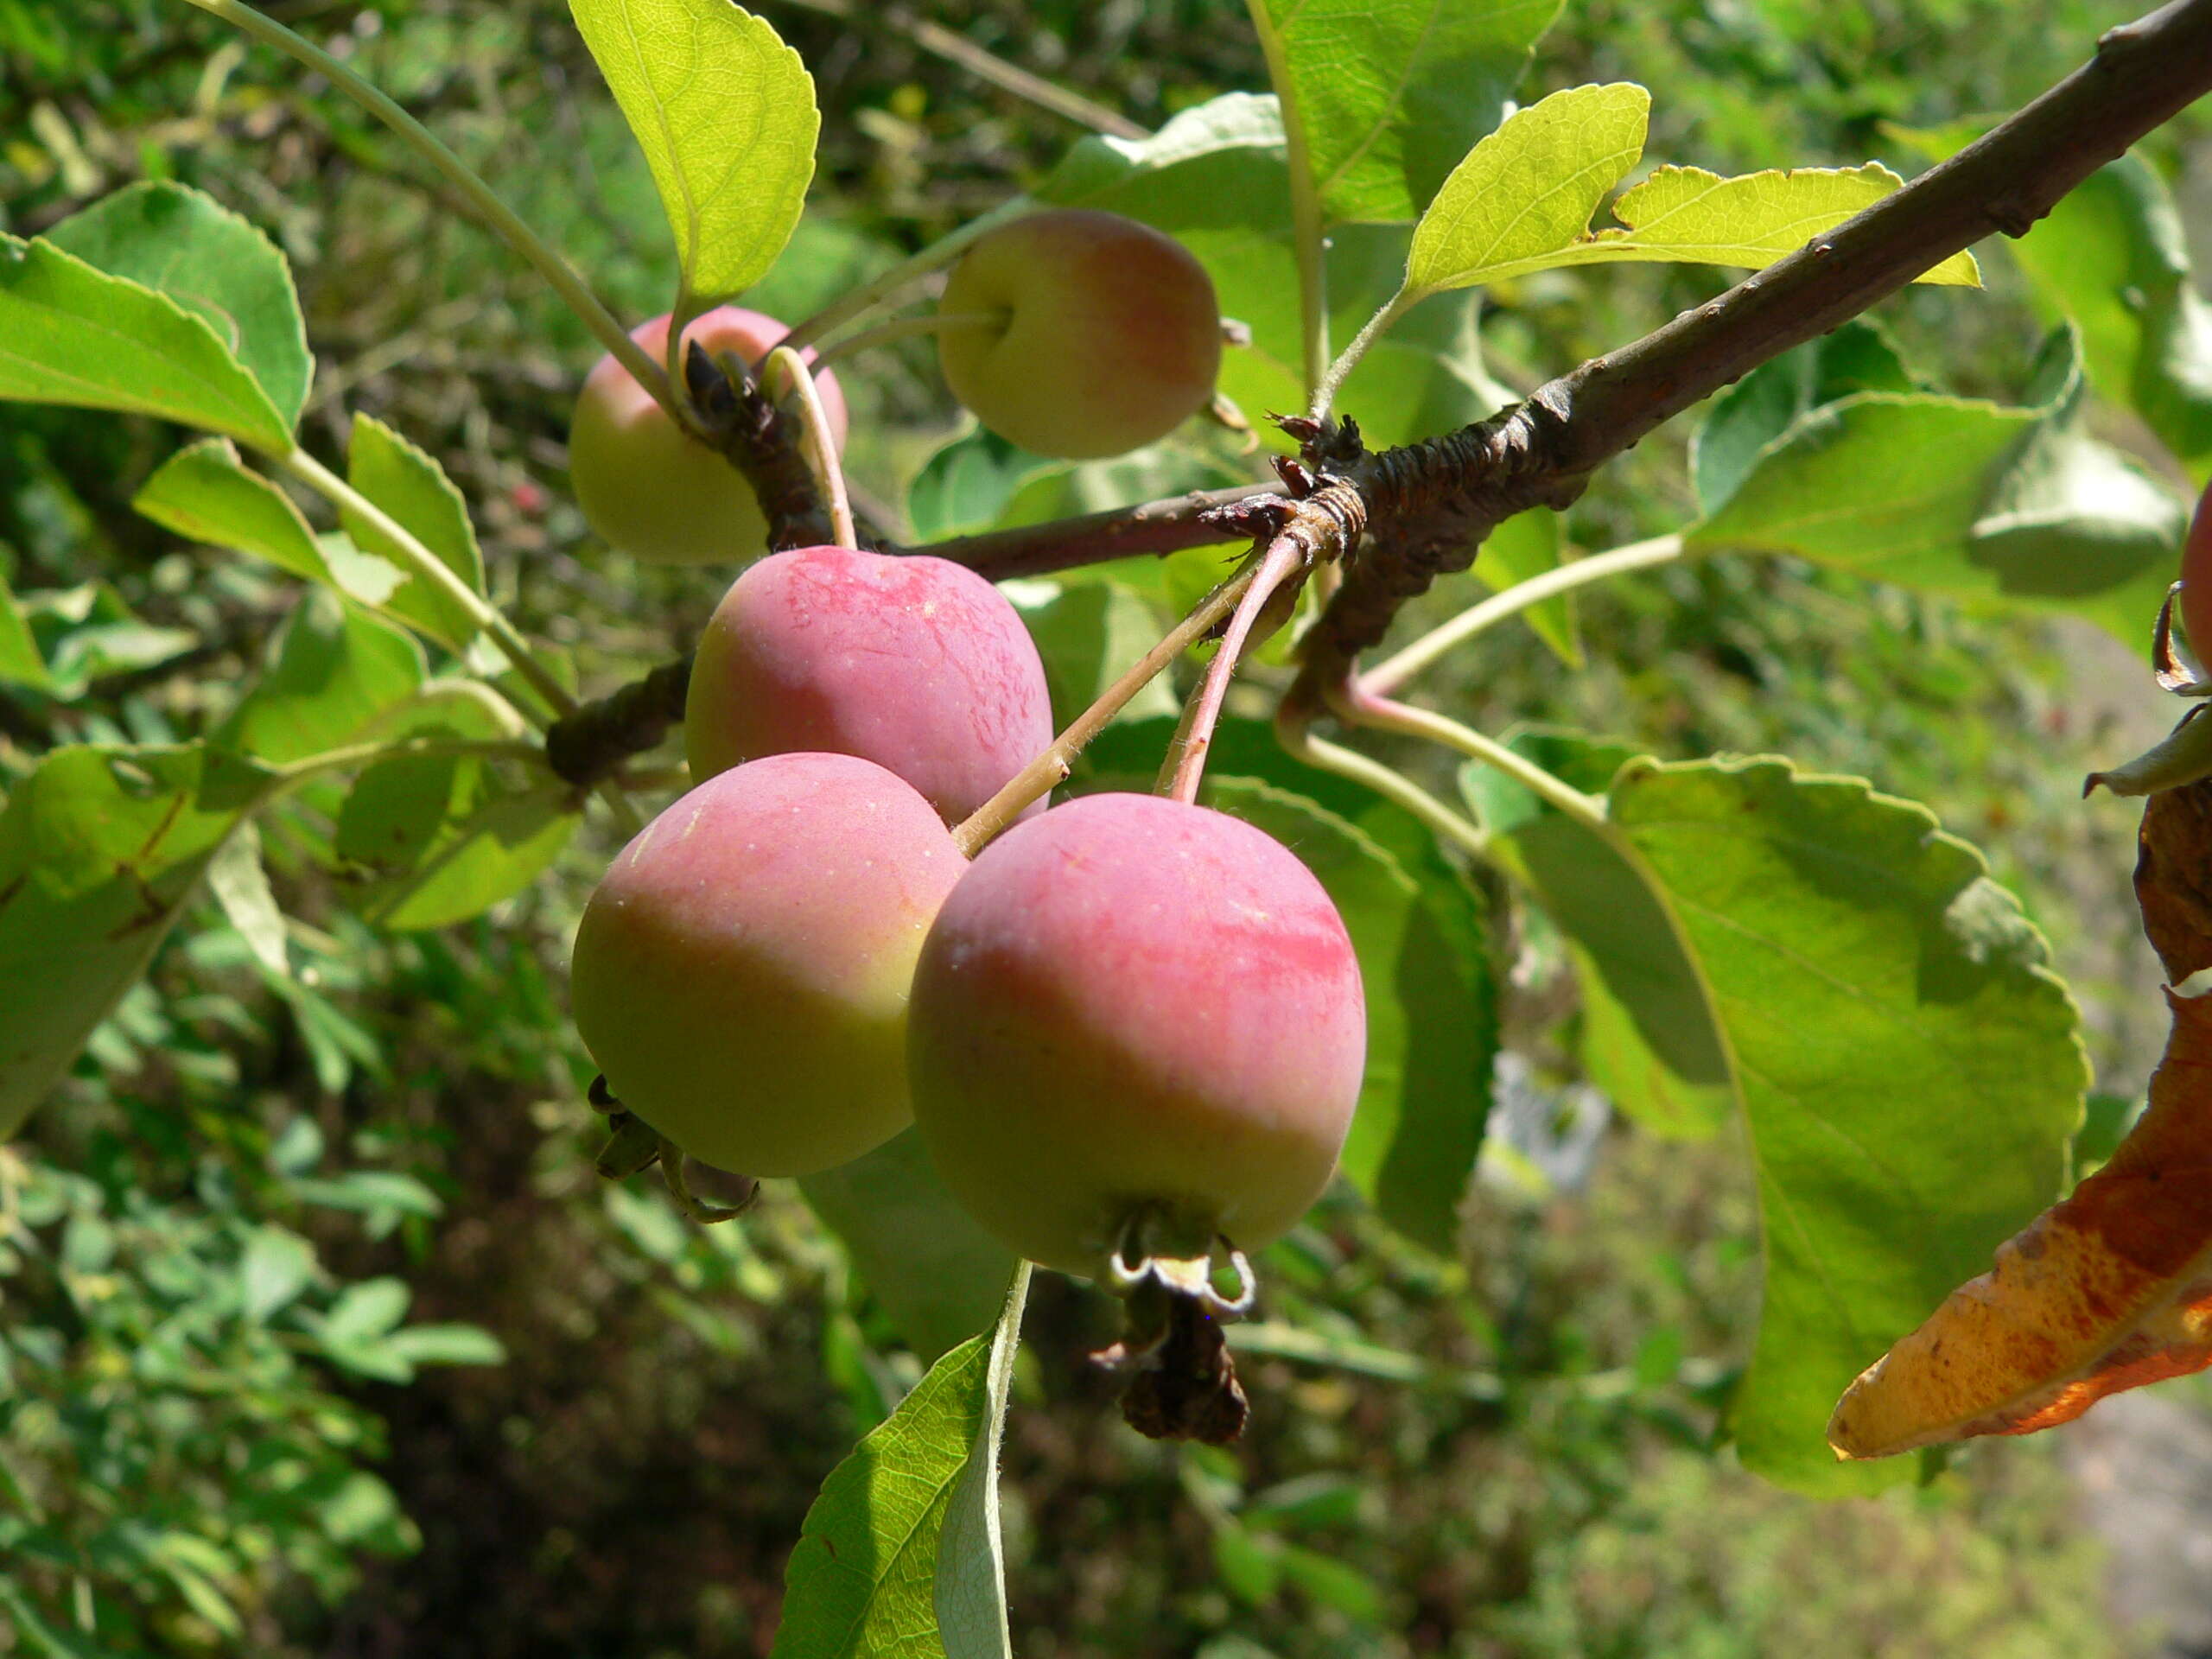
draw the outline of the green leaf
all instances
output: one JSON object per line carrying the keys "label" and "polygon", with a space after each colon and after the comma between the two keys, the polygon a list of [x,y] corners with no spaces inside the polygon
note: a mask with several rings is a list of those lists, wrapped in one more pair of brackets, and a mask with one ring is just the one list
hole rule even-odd
{"label": "green leaf", "polygon": [[334,563],[296,505],[275,483],[245,467],[229,439],[213,438],[188,445],[170,456],[133,498],[132,508],[167,529],[194,541],[260,557],[296,575],[337,588],[368,604],[382,604],[405,579],[400,569],[385,561],[356,553]]}
{"label": "green leaf", "polygon": [[92,683],[109,676],[143,671],[172,660],[200,644],[200,636],[188,629],[161,627],[144,622],[107,582],[92,582],[72,588],[42,590],[21,596],[17,605],[49,670],[49,694],[66,702],[79,697]]}
{"label": "green leaf", "polygon": [[308,391],[314,366],[289,269],[283,252],[257,227],[200,192],[167,181],[127,185],[48,231],[45,239],[104,273],[129,279],[168,296],[209,322],[238,363],[254,378],[289,429],[296,425]]}
{"label": "green leaf", "polygon": [[[463,497],[432,457],[372,416],[355,414],[348,454],[348,482],[413,536],[476,594],[485,592],[482,556]],[[478,629],[468,610],[420,578],[410,578],[385,602],[390,610],[454,651],[463,650]],[[345,514],[346,531],[364,550],[404,569],[407,563],[392,540],[357,514]]]}
{"label": "green leaf", "polygon": [[244,753],[280,765],[335,749],[369,734],[372,727],[413,698],[423,686],[427,671],[421,646],[412,636],[321,591],[308,592],[271,645],[271,663],[213,734],[215,741]]}
{"label": "green leaf", "polygon": [[359,1343],[383,1337],[397,1328],[411,1301],[411,1292],[403,1281],[387,1275],[350,1285],[333,1304],[324,1321],[321,1334],[327,1343]]}
{"label": "green leaf", "polygon": [[1173,115],[1157,132],[1135,140],[1108,136],[1087,137],[1074,145],[1035,193],[1040,200],[1064,206],[1097,206],[1123,192],[1138,176],[1178,168],[1224,152],[1248,150],[1281,161],[1286,143],[1279,100],[1272,95],[1240,92],[1225,93]]}
{"label": "green leaf", "polygon": [[384,1344],[413,1366],[434,1365],[496,1366],[505,1363],[508,1353],[496,1337],[477,1325],[454,1323],[411,1325],[391,1333]]}
{"label": "green leaf", "polygon": [[[1561,559],[1562,537],[1559,514],[1539,507],[1520,513],[1501,524],[1483,543],[1472,575],[1492,591],[1500,591],[1557,568]],[[1541,602],[1521,613],[1530,627],[1568,668],[1580,671],[1585,662],[1577,627],[1574,595],[1571,592]]]}
{"label": "green leaf", "polygon": [[[2212,456],[2212,310],[2197,293],[2180,214],[2166,181],[2143,158],[2127,154],[2084,179],[2024,236],[2006,244],[2047,315],[2069,320],[2081,330],[2087,375],[2101,396],[2140,412],[2163,442],[2201,476],[2204,461]],[[1944,159],[1978,135],[1974,125],[1897,135],[1934,159]]]}
{"label": "green leaf", "polygon": [[812,175],[820,123],[812,82],[799,58],[766,22],[725,0],[570,0],[575,19],[645,156],[673,232],[685,293],[709,305],[734,295],[765,275],[792,234]]}
{"label": "green leaf", "polygon": [[2054,1197],[2088,1079],[2075,1008],[2048,965],[2047,946],[1969,845],[1941,832],[1927,810],[1848,779],[1802,776],[1779,760],[1626,766],[1610,793],[1610,830],[1675,918],[1725,1040],[1758,1174],[1765,1266],[1764,1308],[1752,1360],[1729,1420],[1745,1465],[1787,1485],[1814,1491],[1866,1491],[1909,1475],[1909,1468],[1837,1465],[1824,1443],[1823,1425],[1841,1389]]}
{"label": "green leaf", "polygon": [[801,1189],[819,1217],[843,1242],[857,1276],[917,1355],[928,1363],[989,1324],[998,1309],[1015,1259],[968,1217],[944,1188],[916,1130],[909,1128],[872,1153],[839,1167],[800,1179]]}
{"label": "green leaf", "polygon": [[1429,1249],[1448,1255],[1459,1235],[1458,1207],[1480,1147],[1497,1046],[1497,1012],[1484,951],[1485,931],[1471,893],[1458,883],[1422,883],[1395,856],[1350,822],[1288,791],[1251,779],[1209,774],[1202,799],[1253,823],[1290,848],[1322,882],[1342,916],[1357,952],[1367,1001],[1368,1052],[1358,1109],[1341,1161],[1342,1171],[1396,1230]]}
{"label": "green leaf", "polygon": [[907,511],[918,539],[926,542],[984,531],[995,525],[1007,505],[1024,484],[1035,478],[1066,470],[1066,462],[1029,454],[978,426],[944,444],[924,465],[908,488]]}
{"label": "green leaf", "polygon": [[[1700,988],[1696,966],[1670,912],[1633,860],[1610,837],[1545,806],[1522,785],[1491,767],[1471,761],[1461,773],[1461,791],[1493,841],[1493,855],[1535,897],[1566,939],[1583,999],[1580,1056],[1592,1079],[1622,1111],[1659,1135],[1687,1139],[1712,1135],[1726,1122],[1734,1105],[1724,1036]],[[1601,793],[1637,750],[1554,728],[1532,727],[1508,734],[1508,746],[1586,792]]]}
{"label": "green leaf", "polygon": [[1791,555],[1898,585],[2087,616],[2133,645],[2146,637],[2169,581],[2188,505],[2153,477],[2084,430],[2068,336],[2056,338],[2037,378],[2060,389],[2042,408],[2014,408],[1930,394],[1861,393],[1814,410],[1765,448],[1721,508],[1686,535],[1693,551],[1731,547]]}
{"label": "green leaf", "polygon": [[1407,288],[1423,295],[1542,268],[1584,238],[1596,207],[1641,156],[1648,124],[1649,93],[1632,82],[1562,90],[1516,113],[1475,145],[1446,181],[1415,226],[1408,259]]}
{"label": "green leaf", "polygon": [[918,1659],[944,1653],[935,1605],[940,1536],[954,1496],[989,1411],[994,1342],[977,1336],[942,1357],[891,1417],[866,1436],[830,1476],[810,1510],[787,1567],[784,1609],[771,1654],[774,1659]]}
{"label": "green leaf", "polygon": [[257,1324],[264,1321],[288,1305],[308,1285],[316,1262],[314,1247],[298,1235],[270,1223],[255,1228],[243,1254],[240,1269],[243,1301],[247,1319]]}
{"label": "green leaf", "polygon": [[196,746],[166,749],[65,748],[53,753],[15,787],[0,817],[0,1134],[13,1134],[70,1065],[91,1032],[142,974],[223,840],[262,798],[270,774],[219,751]]}
{"label": "green leaf", "polygon": [[404,931],[435,928],[468,919],[524,890],[557,857],[576,828],[572,790],[556,783],[513,788],[480,759],[446,756],[402,756],[364,770],[341,810],[336,844],[340,855],[364,866],[372,880],[353,901],[360,914],[378,925]]}
{"label": "green leaf", "polygon": [[1559,13],[1561,0],[1495,0],[1484,4],[1451,4],[1443,0],[1249,0],[1289,127],[1299,134],[1316,195],[1329,222],[1398,220],[1416,218],[1470,145],[1499,123],[1505,99],[1529,62],[1532,48]]}
{"label": "green leaf", "polygon": [[0,236],[0,398],[152,415],[232,436],[276,454],[290,447],[290,425],[202,315],[127,278],[106,275],[48,242]]}
{"label": "green leaf", "polygon": [[1864,391],[1910,393],[1919,390],[1891,340],[1878,324],[1864,317],[1853,320],[1819,340],[1806,343],[1762,365],[1711,401],[1691,442],[1691,472],[1701,512],[1710,516],[1728,500],[1758,462],[1761,451],[1813,409]]}
{"label": "green leaf", "polygon": [[52,690],[54,683],[35,639],[4,577],[0,577],[0,683],[11,683],[42,692]]}
{"label": "green leaf", "polygon": [[208,865],[207,874],[210,891],[229,921],[264,969],[280,976],[290,974],[285,923],[262,861],[260,836],[251,821],[242,823],[219,846]]}
{"label": "green leaf", "polygon": [[[1002,591],[1015,604],[1036,643],[1046,670],[1057,728],[1069,725],[1157,641],[1163,630],[1156,610],[1118,581],[1077,581],[1064,584],[1055,582],[1013,582],[1002,585]],[[1178,705],[1165,677],[1154,681],[1126,705],[1117,719],[1137,719],[1175,713]]]}
{"label": "green leaf", "polygon": [[938,1542],[933,1603],[946,1659],[1012,1659],[999,1500],[999,1464],[1031,1268],[1025,1262],[1014,1270],[992,1337],[982,1414],[967,1462],[957,1477],[945,1514]]}

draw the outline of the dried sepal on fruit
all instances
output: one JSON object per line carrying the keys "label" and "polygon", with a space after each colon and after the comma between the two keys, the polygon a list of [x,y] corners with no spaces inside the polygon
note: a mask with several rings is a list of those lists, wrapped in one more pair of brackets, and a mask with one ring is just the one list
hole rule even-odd
{"label": "dried sepal on fruit", "polygon": [[1860,1376],[1840,1401],[1827,1433],[1839,1458],[1871,1459],[1978,1435],[2027,1433],[2074,1419],[2110,1394],[2212,1367],[2212,911],[2199,884],[2212,859],[2212,785],[2198,785],[2152,795],[2144,818],[2136,884],[2146,929],[2176,983],[2166,994],[2173,1021],[2164,1056],[2152,1080],[2147,1110],[2109,1160],[1998,1251],[1992,1271],[1961,1287],[1921,1326]]}

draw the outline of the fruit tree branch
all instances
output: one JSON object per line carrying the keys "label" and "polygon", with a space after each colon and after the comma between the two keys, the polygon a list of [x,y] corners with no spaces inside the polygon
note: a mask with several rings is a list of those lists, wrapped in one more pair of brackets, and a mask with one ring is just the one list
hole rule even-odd
{"label": "fruit tree branch", "polygon": [[1562,507],[1578,499],[1592,472],[1670,418],[1781,353],[1834,328],[1990,233],[2021,237],[2075,185],[2212,88],[2212,0],[2176,0],[2142,18],[2105,33],[2091,60],[1989,133],[1833,231],[1624,349],[1599,356],[1539,389],[1516,408],[1440,439],[1362,460],[1351,480],[1370,492],[1370,518],[1420,525],[1382,556],[1356,561],[1309,640],[1307,675],[1338,679],[1360,652],[1381,641],[1400,607],[1440,575],[1467,566],[1481,540],[1507,516],[1537,505]]}

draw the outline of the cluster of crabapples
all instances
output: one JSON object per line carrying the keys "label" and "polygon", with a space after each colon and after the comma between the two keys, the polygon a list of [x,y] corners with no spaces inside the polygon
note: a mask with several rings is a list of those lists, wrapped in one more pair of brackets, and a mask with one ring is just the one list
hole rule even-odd
{"label": "cluster of crabapples", "polygon": [[[981,575],[948,561],[816,545],[760,558],[741,574],[702,632],[690,682],[684,731],[692,786],[626,846],[588,903],[573,951],[573,1006],[581,1036],[625,1109],[689,1154],[753,1176],[805,1176],[857,1158],[914,1122],[947,1188],[986,1230],[1031,1261],[1101,1278],[1133,1233],[1203,1256],[1220,1238],[1257,1248],[1286,1232],[1329,1181],[1360,1086],[1366,1032],[1359,973],[1347,931],[1319,882],[1288,849],[1241,819],[1157,795],[1102,794],[1027,806],[970,860],[954,831],[1052,743],[1046,675],[1018,612]],[[946,328],[939,344],[948,384],[985,423],[1029,449],[1069,455],[1111,454],[1159,437],[1210,399],[1221,345],[1211,284],[1185,251],[1153,231],[1103,213],[1048,213],[1011,222],[974,243],[946,285],[944,315],[995,320]],[[610,359],[592,373],[573,429],[575,488],[596,528],[640,557],[690,561],[757,554],[766,531],[747,486],[721,458],[683,435]],[[728,308],[696,326],[707,344],[756,360],[783,332],[772,320]],[[833,425],[844,404],[826,372],[818,383]],[[658,356],[666,319],[637,334]]]}

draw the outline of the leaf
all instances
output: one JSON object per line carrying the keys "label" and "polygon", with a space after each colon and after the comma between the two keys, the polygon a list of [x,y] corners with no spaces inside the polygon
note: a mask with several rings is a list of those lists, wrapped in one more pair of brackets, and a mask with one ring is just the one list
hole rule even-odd
{"label": "leaf", "polygon": [[[1483,543],[1472,575],[1493,591],[1500,591],[1559,567],[1562,555],[1560,515],[1540,507],[1519,513],[1498,525]],[[1532,629],[1569,669],[1580,670],[1584,661],[1577,626],[1573,594],[1568,593],[1541,602],[1521,613]]]}
{"label": "leaf", "polygon": [[443,927],[474,917],[525,889],[560,855],[577,825],[572,789],[557,783],[512,788],[487,764],[474,758],[405,756],[378,763],[362,772],[341,811],[336,845],[340,855],[366,866],[373,879],[354,902],[361,916],[380,926],[404,931]]}
{"label": "leaf", "polygon": [[[2181,217],[2166,181],[2141,157],[2126,154],[2079,183],[2024,236],[2006,244],[2047,315],[2069,319],[2082,331],[2087,376],[2101,396],[2140,411],[2162,442],[2199,475],[2212,450],[2212,313],[2197,293]],[[1978,124],[1897,134],[1932,159],[1943,160],[1978,135]]]}
{"label": "leaf", "polygon": [[1967,845],[1942,833],[1923,808],[1875,794],[1859,780],[1800,775],[1779,760],[1627,766],[1610,793],[1610,826],[1675,918],[1726,1040],[1759,1180],[1766,1284],[1757,1346],[1728,1419],[1746,1465],[1793,1488],[1862,1491],[1897,1474],[1834,1465],[1821,1440],[1830,1402],[1880,1348],[1882,1335],[1915,1319],[2050,1198],[2080,1111],[2087,1070],[2071,1000],[2048,967],[2046,945]]}
{"label": "leaf", "polygon": [[944,1653],[934,1602],[939,1541],[952,1498],[990,1408],[993,1340],[977,1336],[943,1356],[890,1418],[868,1434],[830,1476],[810,1510],[786,1568],[785,1602],[771,1659],[919,1659]]}
{"label": "leaf", "polygon": [[1416,218],[1469,146],[1498,123],[1505,99],[1528,64],[1532,49],[1560,10],[1560,0],[1495,0],[1484,4],[1453,4],[1446,0],[1249,0],[1288,126],[1298,133],[1313,189],[1329,222],[1400,220]]}
{"label": "leaf", "polygon": [[324,1320],[321,1335],[326,1344],[350,1344],[365,1342],[385,1336],[397,1326],[412,1300],[411,1292],[402,1280],[384,1276],[350,1285],[334,1301]]}
{"label": "leaf", "polygon": [[[1461,772],[1462,792],[1494,841],[1495,852],[1506,870],[1531,891],[1567,941],[1585,1006],[1580,1052],[1592,1081],[1624,1112],[1656,1134],[1685,1140],[1711,1135],[1728,1119],[1735,1103],[1725,1039],[1675,919],[1635,859],[1611,837],[1544,806],[1532,792],[1493,768],[1471,762]],[[1509,747],[1586,791],[1601,794],[1637,750],[1554,728],[1534,727],[1508,734]]]}
{"label": "leaf", "polygon": [[1725,505],[1758,463],[1762,451],[1814,409],[1866,390],[1911,393],[1919,390],[1885,333],[1871,319],[1853,319],[1818,340],[1808,342],[1764,363],[1710,401],[1691,443],[1691,472],[1700,512],[1709,517]]}
{"label": "leaf", "polygon": [[[357,412],[353,419],[348,456],[348,482],[411,534],[476,594],[484,593],[483,558],[462,497],[432,457],[374,418]],[[385,603],[390,610],[454,651],[464,649],[478,630],[470,611],[418,576],[409,578]],[[394,541],[358,514],[345,514],[346,531],[362,550],[404,570],[408,563]]]}
{"label": "leaf", "polygon": [[[1514,116],[1471,152],[1416,227],[1406,284],[1412,296],[1498,281],[1541,270],[1623,261],[1654,261],[1764,268],[1872,206],[1903,185],[1902,178],[1877,162],[1853,168],[1770,170],[1727,179],[1696,167],[1662,166],[1619,197],[1612,210],[1620,227],[1590,232],[1590,220],[1605,194],[1636,164],[1645,137],[1649,96],[1640,87],[1624,83],[1560,92]],[[1961,251],[1915,278],[1933,284],[1979,286],[1979,270],[1971,255]]]}
{"label": "leaf", "polygon": [[[1056,728],[1069,725],[1155,643],[1163,630],[1155,610],[1120,582],[1079,580],[1068,582],[1017,582],[1002,584],[1001,590],[1015,604],[1036,643],[1046,670]],[[1125,706],[1117,719],[1147,718],[1177,712],[1173,692],[1164,677],[1151,683]]]}
{"label": "leaf", "polygon": [[417,696],[428,673],[422,649],[411,635],[349,606],[327,592],[309,591],[287,621],[272,645],[270,664],[215,731],[214,741],[235,751],[281,765],[340,747],[369,734],[372,728]]}
{"label": "leaf", "polygon": [[1459,1230],[1458,1208],[1480,1147],[1498,1040],[1497,1006],[1484,956],[1484,921],[1468,891],[1420,882],[1398,859],[1351,823],[1304,798],[1265,782],[1222,774],[1208,776],[1202,799],[1255,824],[1294,851],[1327,890],[1353,939],[1366,991],[1369,1050],[1359,1105],[1341,1160],[1342,1171],[1395,1230],[1441,1255],[1453,1251]]}
{"label": "leaf", "polygon": [[48,666],[49,695],[66,702],[79,697],[92,683],[110,676],[140,671],[173,660],[200,644],[200,636],[190,630],[152,626],[135,613],[110,583],[93,581],[72,588],[42,590],[21,596],[18,607]]}
{"label": "leaf", "polygon": [[103,273],[48,242],[0,236],[0,398],[152,415],[232,436],[275,454],[290,446],[290,425],[204,316],[138,283]]}
{"label": "leaf", "polygon": [[309,1283],[316,1261],[313,1247],[298,1235],[272,1224],[263,1224],[250,1234],[242,1258],[240,1270],[244,1309],[249,1320],[262,1323],[291,1302]]}
{"label": "leaf", "polygon": [[933,1603],[946,1659],[1012,1659],[999,1500],[1000,1457],[1031,1269],[1026,1262],[1016,1268],[992,1337],[982,1417],[966,1464],[957,1480],[940,1533]]}
{"label": "leaf", "polygon": [[1562,90],[1516,112],[1473,147],[1445,182],[1415,226],[1408,264],[1407,287],[1412,293],[1428,294],[1540,268],[1583,238],[1597,207],[1640,157],[1648,126],[1649,93],[1632,82]]}
{"label": "leaf", "polygon": [[40,691],[49,691],[54,683],[36,642],[4,577],[0,577],[0,683],[11,683]]}
{"label": "leaf", "polygon": [[289,267],[282,251],[257,227],[199,191],[168,181],[144,181],[126,186],[54,226],[45,239],[104,273],[129,279],[171,298],[209,322],[238,362],[254,378],[289,429],[296,425],[311,381],[313,365]]}
{"label": "leaf", "polygon": [[685,293],[709,305],[734,295],[765,275],[792,234],[812,175],[820,123],[812,82],[799,58],[765,21],[724,0],[570,0],[576,23],[645,154],[673,232]]}
{"label": "leaf", "polygon": [[990,1323],[1016,1263],[1013,1255],[982,1230],[947,1194],[915,1129],[909,1128],[872,1153],[839,1167],[800,1179],[801,1189],[819,1217],[844,1243],[856,1274],[901,1336],[925,1363],[931,1363]]}
{"label": "leaf", "polygon": [[385,561],[359,555],[333,563],[297,507],[276,484],[244,467],[235,448],[227,439],[214,438],[191,444],[174,454],[147,481],[132,500],[132,508],[159,524],[194,541],[261,557],[296,575],[342,590],[368,604],[382,604],[406,578],[401,571]]}
{"label": "leaf", "polygon": [[1039,200],[1063,206],[1094,206],[1127,187],[1135,176],[1169,169],[1226,151],[1251,150],[1280,161],[1286,145],[1280,102],[1274,95],[1238,92],[1225,93],[1175,114],[1155,133],[1136,139],[1091,135],[1074,144],[1035,193]]}
{"label": "leaf", "polygon": [[384,1344],[411,1365],[496,1366],[505,1363],[508,1357],[503,1344],[490,1332],[474,1325],[454,1323],[410,1325],[392,1333]]}
{"label": "leaf", "polygon": [[925,543],[991,529],[1021,486],[1033,479],[1065,470],[1068,463],[1027,454],[979,426],[953,439],[937,450],[923,466],[908,488],[907,511],[918,539]]}
{"label": "leaf", "polygon": [[2131,644],[2139,644],[2158,612],[2186,516],[2186,504],[2138,467],[2090,435],[2082,425],[2080,382],[2067,334],[2050,345],[2037,378],[2056,391],[2040,407],[2017,408],[1933,394],[1863,393],[1814,410],[1765,448],[1721,508],[1685,536],[1692,551],[1728,547],[1789,554],[1900,586],[2087,616]]}
{"label": "leaf", "polygon": [[14,1133],[67,1069],[93,1028],[144,970],[220,843],[260,799],[270,774],[216,750],[194,746],[164,749],[66,748],[55,751],[16,785],[0,817],[0,1134]]}
{"label": "leaf", "polygon": [[2179,988],[2166,994],[2173,1022],[2164,1058],[2151,1081],[2149,1109],[2106,1164],[1996,1252],[1993,1268],[1953,1292],[1936,1313],[1853,1381],[1835,1408],[1827,1435],[1839,1459],[1883,1458],[1929,1445],[1989,1434],[2028,1433],[2074,1420],[2106,1395],[2212,1367],[2212,1001]]}
{"label": "leaf", "polygon": [[272,974],[286,977],[290,972],[285,923],[262,862],[260,836],[251,821],[242,823],[219,847],[207,869],[208,886],[225,915],[263,967]]}
{"label": "leaf", "polygon": [[[1697,168],[1663,165],[1616,200],[1612,211],[1624,230],[1602,229],[1559,263],[1578,264],[1623,260],[1656,260],[1761,269],[1860,213],[1902,186],[1902,178],[1878,162],[1853,168],[1777,169],[1726,178]],[[1980,286],[1979,270],[1972,254],[1961,251],[1914,279],[1929,284]]]}

